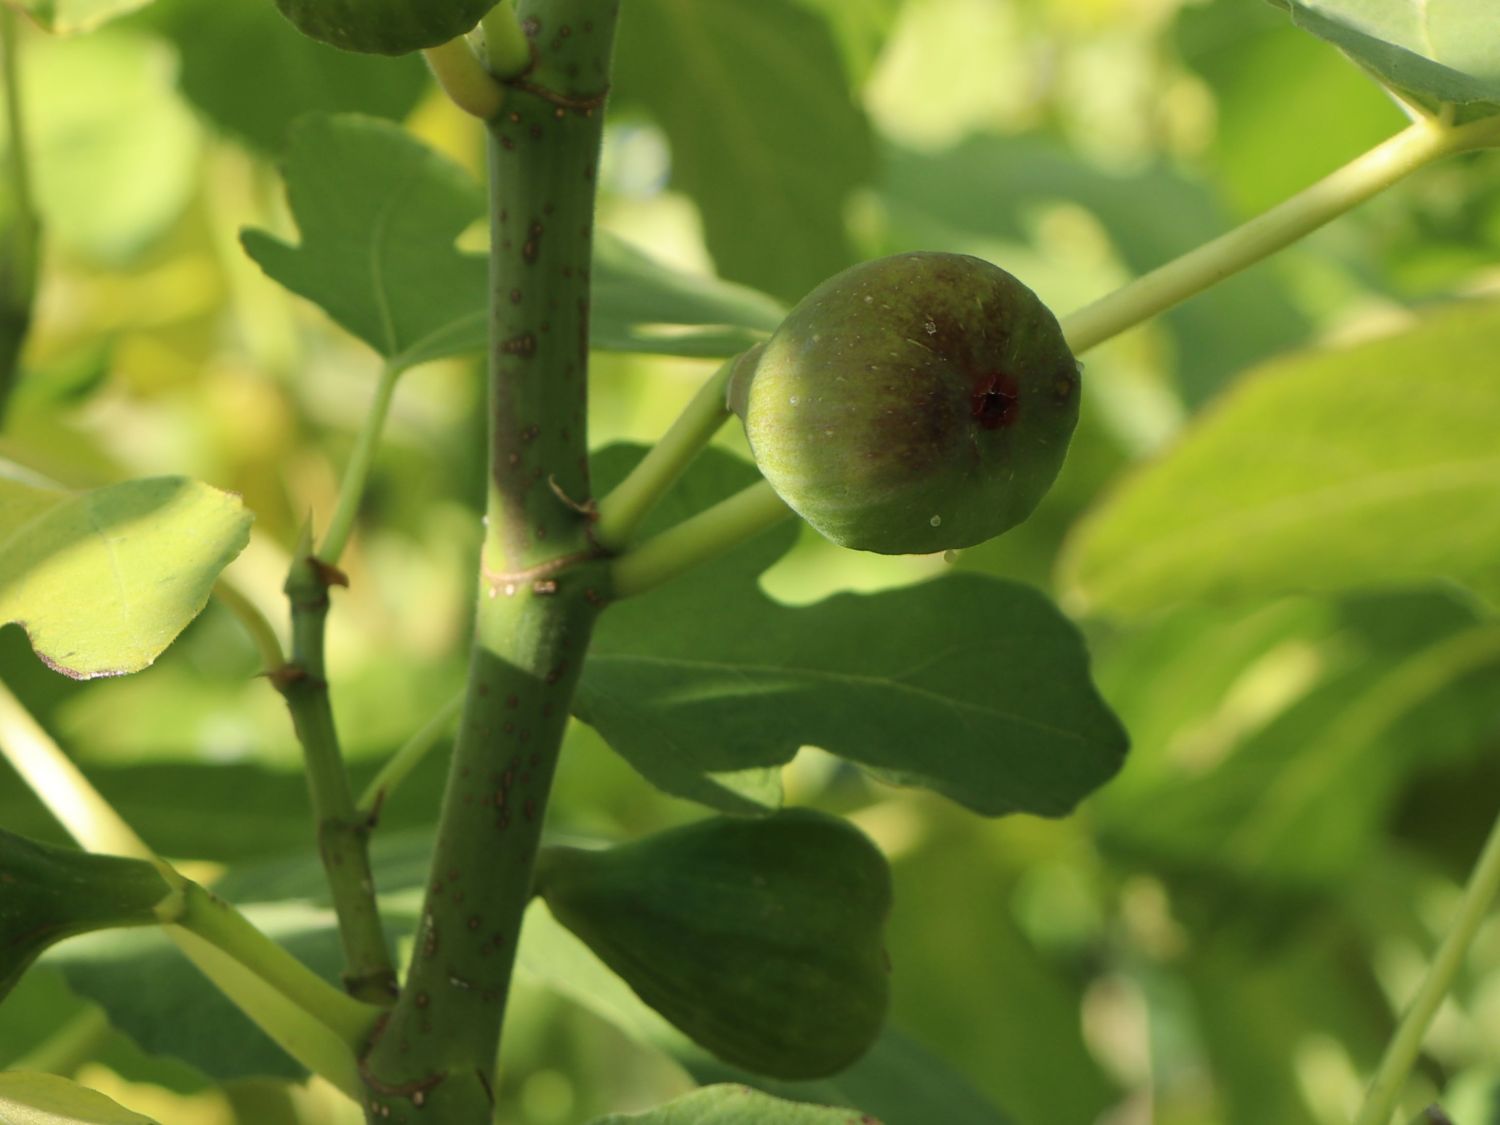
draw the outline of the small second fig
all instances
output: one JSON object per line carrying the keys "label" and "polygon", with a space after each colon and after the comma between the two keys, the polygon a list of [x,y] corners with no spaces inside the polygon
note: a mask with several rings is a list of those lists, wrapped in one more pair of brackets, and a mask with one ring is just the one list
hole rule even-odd
{"label": "small second fig", "polygon": [[1079,369],[1055,317],[1027,287],[996,265],[967,255],[918,251],[870,261],[841,272],[817,287],[794,308],[767,342],[744,357],[730,382],[730,405],[743,421],[758,467],[782,500],[828,538],[846,547],[888,554],[925,553],[972,546],[1006,531],[1028,517],[1057,476],[1077,419],[1080,396]]}

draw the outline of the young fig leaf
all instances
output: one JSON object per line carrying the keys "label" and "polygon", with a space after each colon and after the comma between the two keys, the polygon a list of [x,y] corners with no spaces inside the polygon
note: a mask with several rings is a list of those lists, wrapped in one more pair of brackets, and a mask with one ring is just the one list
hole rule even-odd
{"label": "young fig leaf", "polygon": [[541,855],[537,886],[555,916],[655,1009],[714,1055],[753,1072],[786,1079],[807,1079],[835,1073],[859,1057],[879,1033],[887,1004],[888,970],[881,929],[890,905],[890,875],[882,854],[847,822],[806,810],[786,810],[762,819],[712,818],[607,850],[551,849]]}
{"label": "young fig leaf", "polygon": [[1031,291],[1007,272],[980,259],[954,253],[906,253],[857,265],[823,282],[792,310],[754,361],[740,365],[731,387],[731,405],[741,417],[759,469],[781,498],[826,537],[846,547],[888,554],[933,552],[971,546],[1004,532],[1028,517],[1059,473],[1079,411],[1080,373],[1054,316]]}
{"label": "young fig leaf", "polygon": [[35,958],[49,946],[66,937],[99,929],[150,924],[159,920],[153,910],[172,890],[154,865],[143,860],[88,853],[46,845],[0,830],[0,998],[7,994]]}

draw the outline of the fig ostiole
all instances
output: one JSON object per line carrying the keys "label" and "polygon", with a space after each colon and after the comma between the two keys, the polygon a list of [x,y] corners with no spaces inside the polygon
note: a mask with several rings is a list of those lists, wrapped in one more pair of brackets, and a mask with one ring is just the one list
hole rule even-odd
{"label": "fig ostiole", "polygon": [[783,500],[827,538],[846,547],[888,554],[927,553],[972,546],[1010,529],[1028,517],[1056,478],[1077,420],[1080,395],[1079,369],[1056,319],[1032,291],[1005,270],[978,258],[954,253],[916,252],[866,262],[839,273],[814,289],[789,314],[758,353],[747,353],[730,384],[729,405],[741,418],[760,472]]}

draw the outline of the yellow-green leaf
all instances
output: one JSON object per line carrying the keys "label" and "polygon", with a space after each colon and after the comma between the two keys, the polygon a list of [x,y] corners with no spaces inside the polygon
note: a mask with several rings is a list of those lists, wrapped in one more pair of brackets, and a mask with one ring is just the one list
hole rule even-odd
{"label": "yellow-green leaf", "polygon": [[1459,304],[1428,315],[1407,331],[1348,347],[1317,349],[1280,358],[1247,375],[1159,460],[1136,473],[1082,523],[1061,562],[1062,585],[1078,608],[1123,616],[1148,613],[1176,603],[1429,584],[1443,579],[1492,586],[1500,568],[1500,453],[1493,422],[1500,413],[1500,381],[1494,377],[1494,342],[1500,332],[1500,301]]}
{"label": "yellow-green leaf", "polygon": [[7,1125],[157,1125],[153,1120],[124,1108],[108,1097],[57,1075],[23,1071],[0,1072],[0,1120]]}
{"label": "yellow-green leaf", "polygon": [[239,497],[182,477],[142,478],[73,495],[32,481],[0,476],[0,623],[18,622],[25,629],[38,656],[59,672],[80,679],[134,672],[149,665],[202,609],[221,570],[247,545],[252,517]]}

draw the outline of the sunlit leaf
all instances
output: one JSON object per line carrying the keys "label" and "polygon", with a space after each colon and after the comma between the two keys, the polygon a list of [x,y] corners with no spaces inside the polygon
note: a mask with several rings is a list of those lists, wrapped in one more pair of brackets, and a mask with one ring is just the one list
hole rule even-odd
{"label": "sunlit leaf", "polygon": [[[1018,811],[1060,816],[1119,769],[1127,743],[1123,731],[1091,686],[1082,639],[1045,597],[1030,588],[974,574],[954,574],[927,584],[868,595],[842,594],[808,607],[783,607],[762,594],[755,580],[788,547],[794,527],[776,527],[722,559],[612,608],[599,624],[574,709],[656,786],[736,812],[747,811],[744,798],[714,785],[709,774],[788,762],[801,745],[818,745],[895,784],[926,786],[986,816]],[[651,516],[658,527],[683,518],[756,477],[750,468],[723,454],[702,459]],[[601,481],[619,472],[627,453],[615,448],[599,464]]]}
{"label": "sunlit leaf", "polygon": [[156,1125],[151,1119],[128,1110],[104,1095],[57,1075],[25,1071],[8,1071],[0,1074],[0,1120],[9,1125]]}
{"label": "sunlit leaf", "polygon": [[1429,583],[1444,579],[1492,584],[1500,561],[1500,461],[1492,423],[1500,409],[1500,383],[1493,378],[1494,341],[1500,329],[1500,303],[1475,301],[1430,313],[1407,331],[1361,344],[1294,354],[1251,372],[1170,451],[1128,479],[1081,524],[1061,563],[1062,583],[1077,605],[1090,611],[1122,615],[1144,614],[1181,602]]}
{"label": "sunlit leaf", "polygon": [[247,544],[252,517],[239,497],[184,478],[166,477],[129,481],[79,494],[60,493],[55,503],[42,507],[45,493],[17,481],[0,479],[0,519],[31,510],[32,519],[0,526],[0,621],[23,625],[37,654],[56,670],[77,679],[131,673],[149,665],[202,609],[220,572]]}
{"label": "sunlit leaf", "polygon": [[1449,104],[1456,107],[1459,121],[1500,113],[1500,43],[1493,0],[1272,0],[1289,11],[1295,24],[1339,47],[1386,84],[1432,110]]}
{"label": "sunlit leaf", "polygon": [[[849,1125],[852,1111],[845,1109],[813,1106],[781,1100],[740,1085],[720,1085],[705,1088],[652,1110],[640,1114],[612,1115],[595,1120],[591,1125]],[[873,1125],[881,1125],[876,1119],[865,1116],[851,1118]]]}

